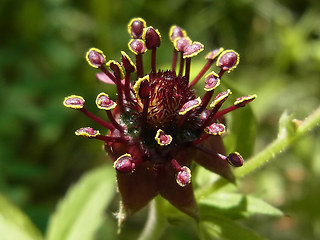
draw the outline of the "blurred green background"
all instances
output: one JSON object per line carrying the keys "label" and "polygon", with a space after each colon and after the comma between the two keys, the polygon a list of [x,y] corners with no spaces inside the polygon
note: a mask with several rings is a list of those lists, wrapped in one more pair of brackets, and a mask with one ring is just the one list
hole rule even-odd
{"label": "blurred green background", "polygon": [[[205,46],[205,52],[220,46],[235,49],[241,56],[239,67],[229,77],[240,92],[247,94],[257,93],[258,98],[252,105],[257,121],[257,136],[255,152],[261,150],[276,137],[279,117],[286,110],[297,118],[302,119],[311,113],[320,104],[320,0],[281,0],[227,0],[177,0],[149,1],[141,0],[117,1],[103,0],[78,1],[64,0],[1,0],[0,5],[0,100],[0,192],[24,210],[41,230],[45,231],[49,215],[67,190],[85,171],[105,162],[106,158],[100,143],[73,136],[74,130],[84,126],[95,126],[91,121],[78,113],[64,108],[61,102],[66,95],[75,94],[84,96],[88,103],[88,108],[99,115],[94,103],[95,97],[99,92],[104,91],[115,94],[113,87],[104,85],[96,80],[94,75],[96,71],[88,66],[84,58],[87,49],[94,46],[103,50],[109,59],[120,59],[120,50],[128,51],[127,44],[129,40],[126,23],[133,17],[143,17],[151,25],[159,29],[162,34],[163,42],[158,54],[158,62],[163,65],[170,64],[172,50],[167,35],[171,25],[176,24],[186,29],[193,40],[202,42]],[[243,192],[257,195],[283,210],[287,216],[280,219],[257,217],[244,223],[269,239],[320,239],[320,192],[319,188],[320,174],[320,132],[318,128],[299,141],[287,151],[279,156],[264,168],[244,180],[241,185]],[[143,226],[144,217],[143,212],[127,222],[126,231],[132,233],[133,239]],[[166,239],[194,239],[195,236],[178,228],[169,228]],[[195,62],[205,63],[204,52]],[[110,220],[110,225],[115,226],[115,220]]]}

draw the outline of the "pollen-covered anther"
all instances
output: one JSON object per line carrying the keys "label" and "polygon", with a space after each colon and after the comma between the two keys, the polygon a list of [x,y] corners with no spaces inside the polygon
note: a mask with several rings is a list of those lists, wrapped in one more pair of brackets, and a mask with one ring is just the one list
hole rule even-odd
{"label": "pollen-covered anther", "polygon": [[204,57],[208,60],[212,60],[216,59],[223,51],[225,49],[221,47],[221,48],[216,49],[208,53],[206,57]]}
{"label": "pollen-covered anther", "polygon": [[197,107],[201,104],[201,99],[199,96],[198,98],[191,100],[185,103],[182,107],[179,112],[179,115],[184,115],[191,110],[196,108]]}
{"label": "pollen-covered anther", "polygon": [[108,110],[114,109],[115,108],[117,104],[109,98],[108,94],[104,93],[100,93],[97,97],[96,100],[96,104],[99,109]]}
{"label": "pollen-covered anther", "polygon": [[87,51],[86,55],[86,59],[90,66],[95,67],[93,68],[98,68],[105,64],[106,60],[106,58],[103,52],[100,50],[96,48],[91,48]]}
{"label": "pollen-covered anther", "polygon": [[236,52],[232,50],[226,50],[224,51],[223,51],[217,60],[217,66],[223,70],[229,72],[236,68],[239,62],[239,54]]}
{"label": "pollen-covered anther", "polygon": [[128,55],[123,51],[121,51],[121,56],[122,54],[121,61],[123,66],[126,72],[136,72],[136,67],[134,63]]}
{"label": "pollen-covered anther", "polygon": [[192,44],[192,42],[190,38],[188,37],[177,37],[173,42],[174,47],[177,51],[182,52],[184,52],[187,47]]}
{"label": "pollen-covered anther", "polygon": [[152,49],[160,46],[161,42],[161,36],[160,32],[152,27],[146,27],[148,28],[144,28],[142,38],[145,42],[146,46],[148,49]]}
{"label": "pollen-covered anther", "polygon": [[186,37],[187,35],[186,31],[180,27],[176,25],[175,25],[171,26],[171,27],[169,31],[169,37],[172,42],[177,38],[180,37]]}
{"label": "pollen-covered anther", "polygon": [[219,136],[225,133],[225,126],[222,124],[216,123],[214,123],[212,124],[204,129],[204,130],[207,134],[214,135],[219,135]]}
{"label": "pollen-covered anther", "polygon": [[136,82],[133,88],[137,99],[139,101],[141,101],[141,99],[146,99],[148,97],[150,89],[149,82],[149,75],[145,75],[143,78],[139,78]]}
{"label": "pollen-covered anther", "polygon": [[178,172],[176,176],[176,182],[182,187],[184,187],[191,183],[191,178],[192,176],[191,171],[188,167],[184,166],[178,171]]}
{"label": "pollen-covered anther", "polygon": [[156,134],[155,139],[160,146],[165,146],[169,145],[172,141],[172,136],[167,134],[165,134],[163,130],[159,129]]}
{"label": "pollen-covered anther", "polygon": [[229,89],[226,91],[222,92],[218,94],[217,95],[210,105],[210,107],[214,107],[218,105],[221,105],[225,102],[229,95],[233,94],[232,93],[230,89]]}
{"label": "pollen-covered anther", "polygon": [[85,128],[81,128],[74,132],[78,136],[83,136],[89,138],[94,138],[100,135],[100,132],[99,131],[94,129],[90,127],[83,127]]}
{"label": "pollen-covered anther", "polygon": [[135,167],[135,163],[131,155],[126,153],[127,154],[124,154],[118,158],[117,159],[114,163],[113,165],[115,169],[119,172],[124,173],[130,173],[134,171]]}
{"label": "pollen-covered anther", "polygon": [[237,152],[233,153],[230,153],[227,157],[227,162],[232,166],[236,167],[240,167],[242,166],[244,161],[241,155]]}
{"label": "pollen-covered anther", "polygon": [[147,50],[147,48],[144,41],[140,39],[132,39],[128,44],[129,49],[136,55],[145,53]]}
{"label": "pollen-covered anther", "polygon": [[110,60],[106,63],[106,67],[107,66],[112,70],[114,74],[117,79],[123,79],[124,77],[124,73],[120,63],[116,61],[112,60]]}
{"label": "pollen-covered anther", "polygon": [[197,55],[204,50],[204,45],[199,42],[194,42],[190,45],[189,45],[184,49],[183,58],[190,58]]}
{"label": "pollen-covered anther", "polygon": [[75,95],[71,95],[71,96],[66,97],[63,102],[63,105],[66,107],[74,109],[82,109],[84,107],[85,101],[83,97]]}
{"label": "pollen-covered anther", "polygon": [[146,27],[146,23],[144,19],[140,18],[132,18],[128,25],[128,31],[132,38],[136,39],[141,38],[143,33],[143,29]]}
{"label": "pollen-covered anther", "polygon": [[244,107],[244,106],[252,101],[257,98],[257,95],[253,94],[255,95],[250,95],[237,98],[235,102],[234,103],[235,106],[240,107]]}
{"label": "pollen-covered anther", "polygon": [[205,85],[204,90],[207,91],[211,91],[217,88],[220,84],[220,80],[219,75],[214,72],[212,72],[208,74],[205,78]]}

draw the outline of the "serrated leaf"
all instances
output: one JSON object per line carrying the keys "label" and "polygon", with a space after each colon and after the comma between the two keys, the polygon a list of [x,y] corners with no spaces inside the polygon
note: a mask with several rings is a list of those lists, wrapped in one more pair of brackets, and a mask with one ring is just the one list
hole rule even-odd
{"label": "serrated leaf", "polygon": [[199,206],[200,214],[206,215],[212,213],[221,213],[225,216],[230,216],[228,217],[235,218],[248,217],[257,214],[262,214],[272,216],[283,216],[283,213],[278,209],[274,207],[262,200],[251,196],[244,196],[240,194],[236,193],[221,193],[217,192],[217,193],[211,195],[206,198],[199,200]]}
{"label": "serrated leaf", "polygon": [[52,217],[51,217],[46,238],[48,240],[89,240],[94,239],[95,232],[96,232],[103,222],[103,214],[114,193],[114,185],[115,181],[114,170],[109,166],[103,166],[88,173],[83,177],[68,192],[64,199],[60,202],[56,211]]}
{"label": "serrated leaf", "polygon": [[0,240],[14,240],[12,239],[20,240],[39,240],[43,239],[43,238],[40,232],[33,224],[27,216],[19,209],[7,200],[7,199],[0,195]]}
{"label": "serrated leaf", "polygon": [[200,229],[199,227],[201,239],[206,240],[213,239],[217,239],[222,240],[220,239],[237,240],[241,239],[250,240],[263,240],[263,238],[254,232],[250,229],[236,222],[219,215],[213,215],[208,217],[203,221],[200,222]]}

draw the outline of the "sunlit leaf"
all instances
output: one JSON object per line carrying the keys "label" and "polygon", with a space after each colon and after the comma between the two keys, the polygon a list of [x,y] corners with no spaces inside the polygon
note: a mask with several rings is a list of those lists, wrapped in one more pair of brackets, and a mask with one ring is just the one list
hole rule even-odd
{"label": "sunlit leaf", "polygon": [[40,232],[33,224],[27,216],[20,210],[6,199],[0,195],[0,239],[3,240],[39,240],[43,239]]}
{"label": "sunlit leaf", "polygon": [[211,195],[206,198],[200,200],[199,203],[200,214],[207,216],[208,214],[215,213],[221,213],[226,216],[234,218],[248,217],[256,214],[260,214],[272,216],[282,216],[283,214],[280,210],[274,207],[262,200],[251,196],[244,196],[240,194],[234,193],[218,192]]}
{"label": "sunlit leaf", "polygon": [[100,227],[103,222],[104,218],[103,216],[105,209],[113,196],[115,179],[113,169],[109,166],[103,166],[86,174],[76,185],[71,188],[64,199],[60,203],[56,211],[50,221],[46,239],[51,240],[87,240],[94,239],[95,232]]}
{"label": "sunlit leaf", "polygon": [[211,215],[210,217],[206,217],[204,220],[199,223],[199,227],[200,235],[202,240],[213,239],[220,239],[237,240],[241,239],[250,240],[260,240],[264,239],[251,230],[247,228],[236,222],[219,215]]}

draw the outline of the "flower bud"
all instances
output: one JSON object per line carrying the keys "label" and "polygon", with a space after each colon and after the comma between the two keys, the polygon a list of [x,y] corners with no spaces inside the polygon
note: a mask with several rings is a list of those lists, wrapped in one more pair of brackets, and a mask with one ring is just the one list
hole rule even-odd
{"label": "flower bud", "polygon": [[160,46],[161,42],[161,37],[160,32],[152,27],[147,27],[149,28],[145,28],[143,33],[142,37],[145,42],[146,46],[149,50]]}
{"label": "flower bud", "polygon": [[90,66],[95,67],[93,68],[98,68],[105,64],[106,58],[102,51],[96,48],[90,48],[88,52],[86,54],[86,59]]}

